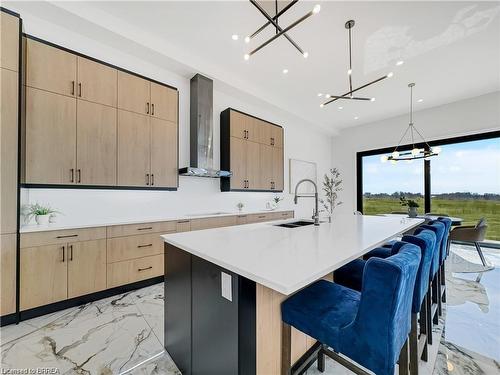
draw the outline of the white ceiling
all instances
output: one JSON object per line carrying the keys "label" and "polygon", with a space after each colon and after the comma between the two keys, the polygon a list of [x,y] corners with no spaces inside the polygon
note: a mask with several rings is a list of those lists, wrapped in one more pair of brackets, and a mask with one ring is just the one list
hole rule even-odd
{"label": "white ceiling", "polygon": [[[124,38],[156,51],[152,58],[168,57],[179,63],[177,67],[180,73],[189,76],[196,70],[258,97],[333,132],[343,128],[399,115],[408,112],[408,82],[416,82],[415,97],[424,101],[415,105],[416,110],[431,107],[490,92],[500,90],[500,3],[494,2],[321,2],[321,13],[311,17],[288,33],[310,56],[305,60],[294,47],[283,38],[279,38],[246,61],[242,56],[274,33],[270,27],[247,46],[243,39],[264,23],[264,18],[248,1],[158,2],[129,1],[125,2],[105,2],[24,4],[24,9],[35,7],[38,16],[47,18],[62,10],[87,21],[87,25],[96,26],[103,37],[105,32],[118,33]],[[350,19],[357,21],[353,31],[353,83],[356,87],[393,71],[395,76],[359,92],[362,96],[375,97],[375,102],[338,101],[321,109],[317,93],[344,94],[347,90],[347,32],[343,24]],[[280,19],[280,25],[284,27],[313,8],[316,2],[300,1]],[[53,16],[52,22],[63,22],[65,17]],[[231,40],[232,33],[240,36],[238,41]],[[394,64],[402,59],[405,63],[399,67]],[[268,9],[274,9],[274,3],[264,5]],[[285,68],[290,72],[285,75],[281,72]]]}

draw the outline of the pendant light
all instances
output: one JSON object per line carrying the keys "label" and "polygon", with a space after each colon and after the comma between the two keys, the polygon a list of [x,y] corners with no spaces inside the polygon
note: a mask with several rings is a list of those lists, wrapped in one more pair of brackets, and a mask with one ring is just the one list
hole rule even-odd
{"label": "pendant light", "polygon": [[286,33],[310,17],[320,12],[321,6],[317,4],[307,13],[284,28],[279,25],[280,17],[284,14],[294,5],[299,1],[297,0],[293,0],[279,11],[278,10],[278,0],[274,1],[275,9],[275,13],[272,17],[256,0],[250,0],[250,3],[266,18],[266,22],[253,33],[249,36],[245,37],[245,42],[248,43],[262,31],[270,25],[275,29],[275,34],[257,47],[244,55],[244,60],[249,60],[251,56],[275,40],[282,36],[284,36],[299,52],[304,58],[307,58],[309,54],[300,47],[300,46]]}
{"label": "pendant light", "polygon": [[[410,162],[417,159],[426,159],[439,154],[441,150],[439,147],[433,147],[432,149],[422,135],[414,125],[413,120],[413,88],[416,84],[414,83],[407,84],[410,89],[410,100],[409,125],[394,150],[390,155],[383,155],[380,161],[385,162],[389,161],[394,164],[400,161],[406,161]],[[401,143],[408,135],[412,145],[412,149],[409,151],[399,151]],[[420,148],[415,145],[415,136],[418,136],[424,145],[424,148]]]}
{"label": "pendant light", "polygon": [[349,91],[341,95],[334,95],[326,94],[325,97],[329,100],[319,105],[322,107],[336,101],[340,99],[345,100],[375,101],[375,98],[363,97],[355,97],[353,94],[358,91],[383,80],[387,78],[391,78],[394,74],[392,72],[357,88],[353,89],[352,78],[353,73],[352,64],[352,38],[351,31],[355,24],[355,20],[350,20],[345,23],[345,27],[348,31],[348,39],[349,61],[349,67],[347,72],[348,78]]}

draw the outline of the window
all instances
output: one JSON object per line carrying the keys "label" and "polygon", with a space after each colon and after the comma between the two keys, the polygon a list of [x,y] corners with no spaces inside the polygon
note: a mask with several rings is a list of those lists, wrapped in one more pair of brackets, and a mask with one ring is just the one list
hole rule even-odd
{"label": "window", "polygon": [[484,134],[430,142],[430,146],[440,146],[442,150],[439,156],[430,158],[428,161],[416,160],[412,162],[382,163],[380,157],[393,151],[393,148],[361,152],[357,154],[358,184],[358,210],[366,214],[376,214],[405,211],[405,207],[400,206],[398,198],[402,195],[417,201],[420,206],[418,210],[420,214],[429,212],[461,217],[464,225],[475,225],[480,218],[485,217],[488,223],[487,240],[500,241],[500,132],[492,132]]}

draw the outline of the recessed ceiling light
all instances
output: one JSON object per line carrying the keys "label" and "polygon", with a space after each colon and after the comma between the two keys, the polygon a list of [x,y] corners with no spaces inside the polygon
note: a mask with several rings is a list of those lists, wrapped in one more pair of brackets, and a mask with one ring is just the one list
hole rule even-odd
{"label": "recessed ceiling light", "polygon": [[235,41],[239,39],[239,36],[237,34],[233,34],[231,38]]}
{"label": "recessed ceiling light", "polygon": [[245,60],[249,60],[250,56],[249,54],[245,54],[244,57]]}
{"label": "recessed ceiling light", "polygon": [[359,118],[360,117],[356,116],[355,115],[354,120],[358,120]]}
{"label": "recessed ceiling light", "polygon": [[288,73],[288,69],[284,68],[286,69],[283,69],[282,73],[283,71],[283,74],[287,74]]}
{"label": "recessed ceiling light", "polygon": [[375,97],[373,97],[369,100],[373,102],[375,101]]}
{"label": "recessed ceiling light", "polygon": [[400,66],[404,64],[404,61],[402,60],[400,60],[396,62],[396,66]]}
{"label": "recessed ceiling light", "polygon": [[339,106],[338,109],[341,110],[344,108],[341,106]]}
{"label": "recessed ceiling light", "polygon": [[417,102],[419,103],[423,102],[423,99],[418,99]]}
{"label": "recessed ceiling light", "polygon": [[321,93],[318,93],[317,96],[320,97],[324,94]]}

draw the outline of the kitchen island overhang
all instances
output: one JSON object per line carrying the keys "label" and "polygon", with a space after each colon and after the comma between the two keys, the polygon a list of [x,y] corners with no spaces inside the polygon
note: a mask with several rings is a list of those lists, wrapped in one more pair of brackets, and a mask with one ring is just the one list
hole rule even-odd
{"label": "kitchen island overhang", "polygon": [[[276,226],[276,222],[204,230],[162,236],[165,241],[165,269],[167,277],[165,307],[165,347],[183,374],[279,374],[281,366],[281,302],[294,293],[318,279],[325,277],[331,280],[332,271],[359,257],[390,239],[419,225],[424,220],[418,219],[347,215],[337,217],[333,223],[323,223],[318,227],[285,228]],[[295,330],[292,334],[292,364],[314,344],[315,340]]]}

